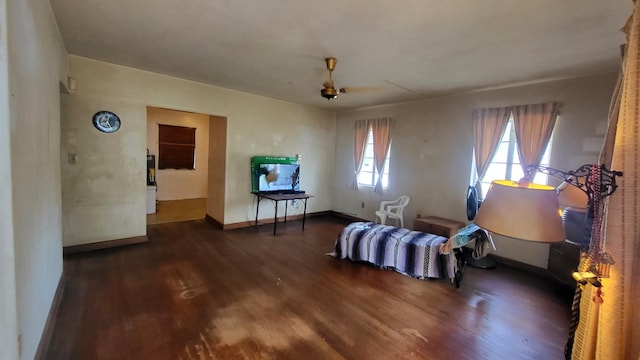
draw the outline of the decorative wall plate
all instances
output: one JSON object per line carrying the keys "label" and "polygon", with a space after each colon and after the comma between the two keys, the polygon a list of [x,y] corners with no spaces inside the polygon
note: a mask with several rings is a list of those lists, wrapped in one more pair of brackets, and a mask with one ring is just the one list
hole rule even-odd
{"label": "decorative wall plate", "polygon": [[93,117],[93,123],[96,128],[101,131],[107,133],[112,133],[118,130],[121,126],[121,122],[119,118],[115,113],[108,111],[100,111],[95,113]]}

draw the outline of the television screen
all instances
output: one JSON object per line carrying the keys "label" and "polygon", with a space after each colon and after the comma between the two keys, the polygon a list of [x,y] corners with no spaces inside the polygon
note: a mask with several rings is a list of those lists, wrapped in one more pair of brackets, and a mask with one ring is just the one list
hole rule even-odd
{"label": "television screen", "polygon": [[260,163],[257,168],[258,184],[258,191],[263,192],[288,192],[299,191],[299,186],[300,164]]}

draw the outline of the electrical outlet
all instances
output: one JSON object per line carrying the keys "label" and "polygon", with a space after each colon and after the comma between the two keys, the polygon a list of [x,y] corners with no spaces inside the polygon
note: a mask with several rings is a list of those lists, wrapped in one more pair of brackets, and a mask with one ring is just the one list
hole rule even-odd
{"label": "electrical outlet", "polygon": [[298,201],[297,199],[293,199],[292,202],[292,206],[296,206]]}

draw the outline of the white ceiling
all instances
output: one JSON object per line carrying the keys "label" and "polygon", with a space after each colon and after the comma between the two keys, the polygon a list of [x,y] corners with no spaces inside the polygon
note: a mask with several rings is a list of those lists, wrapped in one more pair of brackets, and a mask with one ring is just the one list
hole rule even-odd
{"label": "white ceiling", "polygon": [[[68,53],[297,103],[337,110],[408,101],[473,90],[612,71],[616,71],[624,37],[620,30],[632,10],[632,0],[543,0],[529,1],[507,0],[323,0],[50,0]],[[339,60],[333,76],[336,87],[358,86],[378,88],[375,92],[346,93],[331,101],[322,98],[319,92],[328,76],[323,60],[331,55]]]}

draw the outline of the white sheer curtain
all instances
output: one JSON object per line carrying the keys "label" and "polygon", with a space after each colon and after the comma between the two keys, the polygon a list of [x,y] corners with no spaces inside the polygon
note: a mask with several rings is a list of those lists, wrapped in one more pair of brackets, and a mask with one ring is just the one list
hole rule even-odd
{"label": "white sheer curtain", "polygon": [[[493,108],[477,109],[472,112],[474,140],[474,152],[478,182],[483,178],[497,149],[508,122],[511,111],[509,106],[504,108]],[[474,184],[477,188],[479,184]]]}
{"label": "white sheer curtain", "polygon": [[375,185],[374,192],[381,195],[383,194],[382,178],[387,155],[389,151],[391,143],[391,128],[392,120],[389,118],[381,118],[379,119],[374,119],[369,121],[372,126],[374,154],[374,161],[378,177],[377,181]]}

